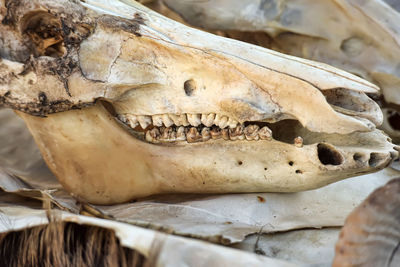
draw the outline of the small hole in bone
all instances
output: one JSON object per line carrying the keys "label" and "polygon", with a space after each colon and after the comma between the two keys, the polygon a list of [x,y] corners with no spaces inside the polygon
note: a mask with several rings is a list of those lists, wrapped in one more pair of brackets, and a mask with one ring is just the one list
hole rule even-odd
{"label": "small hole in bone", "polygon": [[294,162],[293,161],[289,161],[288,165],[289,164],[291,166],[295,165],[294,164]]}
{"label": "small hole in bone", "polygon": [[368,162],[370,167],[375,167],[383,163],[387,158],[387,154],[383,153],[371,153],[370,156],[370,158]]}
{"label": "small hole in bone", "polygon": [[269,168],[265,167],[264,170],[267,171],[268,169]]}
{"label": "small hole in bone", "polygon": [[343,163],[343,157],[339,151],[334,147],[333,146],[328,144],[320,143],[317,147],[318,157],[321,163],[325,165],[339,165]]}
{"label": "small hole in bone", "polygon": [[239,164],[237,165],[242,165],[244,163],[241,161],[236,162]]}
{"label": "small hole in bone", "polygon": [[396,112],[392,113],[388,118],[388,121],[391,127],[395,130],[400,130],[400,114]]}
{"label": "small hole in bone", "polygon": [[196,84],[194,80],[191,79],[184,82],[184,89],[185,93],[187,96],[191,96],[194,92],[196,89]]}
{"label": "small hole in bone", "polygon": [[365,155],[361,153],[355,153],[353,156],[353,158],[355,161],[362,162]]}
{"label": "small hole in bone", "polygon": [[300,170],[299,170],[294,171],[298,174],[302,174],[303,172]]}

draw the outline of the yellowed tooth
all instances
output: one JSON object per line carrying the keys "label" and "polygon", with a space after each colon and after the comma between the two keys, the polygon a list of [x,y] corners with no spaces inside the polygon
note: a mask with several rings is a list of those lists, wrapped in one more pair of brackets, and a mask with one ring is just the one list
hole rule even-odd
{"label": "yellowed tooth", "polygon": [[230,129],[231,128],[235,128],[237,126],[238,122],[235,120],[231,118],[229,118],[227,123]]}
{"label": "yellowed tooth", "polygon": [[145,139],[146,137],[146,141],[154,143],[159,143],[160,132],[157,128],[153,128],[153,129],[147,131],[146,134]]}
{"label": "yellowed tooth", "polygon": [[165,128],[161,135],[161,138],[159,138],[163,141],[175,141],[176,139],[176,133],[172,127],[169,127]]}
{"label": "yellowed tooth", "polygon": [[134,128],[138,125],[138,121],[137,116],[129,114],[126,114],[125,116],[127,121],[126,123],[132,128]]}
{"label": "yellowed tooth", "polygon": [[185,114],[181,114],[180,117],[181,125],[186,126],[190,125],[189,124],[188,120],[187,119],[187,115]]}
{"label": "yellowed tooth", "polygon": [[211,138],[215,140],[216,139],[220,139],[222,136],[221,130],[219,128],[215,127],[213,127],[210,131]]}
{"label": "yellowed tooth", "polygon": [[258,133],[260,138],[260,139],[265,140],[272,140],[272,131],[266,126],[264,126],[264,127],[260,129]]}
{"label": "yellowed tooth", "polygon": [[200,141],[202,141],[202,136],[198,133],[197,128],[193,127],[192,126],[186,134],[187,141],[188,143],[192,143]]}
{"label": "yellowed tooth", "polygon": [[178,128],[176,134],[176,140],[179,141],[185,141],[186,139],[185,128],[182,126]]}
{"label": "yellowed tooth", "polygon": [[248,141],[255,140],[259,140],[259,134],[258,136],[259,126],[257,125],[248,125],[244,130],[244,134],[246,138]]}
{"label": "yellowed tooth", "polygon": [[230,140],[229,131],[228,129],[221,129],[221,134],[223,139],[226,140]]}
{"label": "yellowed tooth", "polygon": [[163,126],[163,120],[162,115],[153,115],[152,117],[153,125],[159,127]]}
{"label": "yellowed tooth", "polygon": [[300,148],[303,147],[303,138],[299,136],[294,139],[294,144],[295,146]]}
{"label": "yellowed tooth", "polygon": [[215,117],[215,114],[211,113],[209,114],[202,114],[201,119],[202,124],[208,127],[211,127],[213,125]]}
{"label": "yellowed tooth", "polygon": [[206,127],[204,127],[201,132],[202,140],[203,141],[209,141],[207,140],[211,139],[210,129]]}
{"label": "yellowed tooth", "polygon": [[234,128],[230,128],[229,130],[229,134],[230,140],[234,141],[237,140],[244,140],[245,138],[245,136],[243,132],[244,130],[244,126],[242,125],[238,125],[238,126]]}
{"label": "yellowed tooth", "polygon": [[224,116],[222,116],[219,122],[219,127],[222,129],[226,128],[228,125],[228,117]]}
{"label": "yellowed tooth", "polygon": [[181,126],[182,124],[181,120],[179,115],[171,114],[169,114],[169,116],[176,126]]}
{"label": "yellowed tooth", "polygon": [[173,120],[170,118],[168,114],[163,114],[162,116],[163,122],[165,126],[165,127],[169,127],[174,124]]}
{"label": "yellowed tooth", "polygon": [[138,117],[137,115],[137,120],[142,128],[142,129],[146,129],[148,125],[149,125],[153,122],[152,121],[150,116],[140,115]]}
{"label": "yellowed tooth", "polygon": [[201,124],[201,115],[199,114],[187,114],[187,118],[189,123],[191,124],[189,125],[195,126],[195,127]]}

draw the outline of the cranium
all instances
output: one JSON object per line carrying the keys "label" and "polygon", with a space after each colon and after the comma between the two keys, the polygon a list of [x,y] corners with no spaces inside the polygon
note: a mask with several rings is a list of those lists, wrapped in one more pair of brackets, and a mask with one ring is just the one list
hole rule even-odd
{"label": "cranium", "polygon": [[386,166],[398,153],[386,135],[375,127],[382,122],[382,114],[377,104],[366,95],[377,93],[376,86],[358,77],[327,65],[282,54],[273,51],[192,29],[163,17],[135,2],[125,1],[88,0],[80,1],[21,0],[1,2],[1,25],[0,100],[17,111],[26,122],[51,170],[56,174],[63,186],[79,198],[95,203],[115,203],[159,193],[178,192],[204,193],[273,191],[280,192],[292,192],[316,188],[341,179],[378,170]]}

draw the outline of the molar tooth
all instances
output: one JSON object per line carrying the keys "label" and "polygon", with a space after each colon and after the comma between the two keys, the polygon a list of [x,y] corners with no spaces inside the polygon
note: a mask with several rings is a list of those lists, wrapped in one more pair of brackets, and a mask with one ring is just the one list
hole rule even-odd
{"label": "molar tooth", "polygon": [[156,128],[154,128],[152,129],[147,131],[146,134],[145,139],[146,137],[146,141],[154,143],[159,143],[158,138],[159,140],[160,135],[160,131]]}
{"label": "molar tooth", "polygon": [[226,140],[230,140],[229,134],[229,130],[227,129],[221,129],[221,134],[223,139]]}
{"label": "molar tooth", "polygon": [[222,116],[219,122],[219,127],[223,129],[227,127],[228,123],[228,118],[226,116]]}
{"label": "molar tooth", "polygon": [[246,138],[248,141],[255,140],[259,140],[259,134],[258,136],[259,126],[257,125],[248,125],[244,130],[244,134]]}
{"label": "molar tooth", "polygon": [[231,118],[229,118],[227,123],[230,129],[231,128],[235,128],[237,126],[238,122],[235,120]]}
{"label": "molar tooth", "polygon": [[201,119],[201,121],[205,126],[210,127],[213,125],[215,117],[215,114],[211,113],[209,114],[202,114]]}
{"label": "molar tooth", "polygon": [[242,125],[240,125],[234,128],[230,128],[229,131],[230,140],[234,140],[232,141],[239,140],[244,140],[245,138],[245,136],[243,132],[244,130],[244,126]]}
{"label": "molar tooth", "polygon": [[202,140],[202,136],[198,133],[197,128],[193,127],[191,127],[187,133],[186,135],[187,141],[188,143],[192,143],[197,142]]}
{"label": "molar tooth", "polygon": [[211,138],[210,129],[208,127],[204,127],[201,132],[202,137],[202,141],[207,141]]}
{"label": "molar tooth", "polygon": [[272,140],[272,131],[266,126],[264,126],[264,127],[260,129],[258,133],[260,138],[260,139],[265,140]]}
{"label": "molar tooth", "polygon": [[166,127],[169,127],[174,124],[174,123],[170,117],[169,118],[168,114],[163,114],[162,116],[163,122]]}
{"label": "molar tooth", "polygon": [[172,120],[176,126],[181,126],[182,124],[181,119],[180,121],[180,116],[178,115],[173,114],[169,114],[169,116]]}
{"label": "molar tooth", "polygon": [[186,140],[185,127],[182,126],[178,128],[176,134],[176,140],[179,141],[184,141]]}
{"label": "molar tooth", "polygon": [[294,144],[295,146],[300,148],[303,147],[303,138],[299,136],[294,139]]}
{"label": "molar tooth", "polygon": [[127,123],[131,128],[135,128],[138,124],[138,121],[137,116],[129,114],[124,115],[126,116]]}
{"label": "molar tooth", "polygon": [[216,113],[215,118],[213,123],[218,126],[219,126],[219,123],[221,119],[221,115],[217,114]]}
{"label": "molar tooth", "polygon": [[213,127],[210,132],[211,138],[215,140],[216,139],[220,139],[222,136],[222,134],[219,128],[217,127]]}
{"label": "molar tooth", "polygon": [[164,126],[163,125],[163,120],[162,115],[153,115],[152,117],[153,125],[157,126],[158,127]]}
{"label": "molar tooth", "polygon": [[150,125],[152,121],[150,116],[140,115],[138,117],[137,115],[137,120],[142,128],[142,129],[146,129],[148,125]]}
{"label": "molar tooth", "polygon": [[162,134],[161,139],[164,141],[175,141],[176,139],[176,133],[172,127],[168,127],[166,128],[165,128]]}
{"label": "molar tooth", "polygon": [[186,114],[181,114],[180,116],[181,124],[184,126],[188,126],[189,124],[189,122],[188,122]]}
{"label": "molar tooth", "polygon": [[188,121],[191,125],[196,127],[197,126],[201,124],[201,115],[199,114],[187,114]]}

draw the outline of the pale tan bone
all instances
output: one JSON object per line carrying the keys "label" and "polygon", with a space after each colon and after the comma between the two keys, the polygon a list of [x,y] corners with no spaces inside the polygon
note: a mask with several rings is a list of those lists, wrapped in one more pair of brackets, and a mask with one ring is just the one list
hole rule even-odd
{"label": "pale tan bone", "polygon": [[[34,1],[21,1],[14,5],[2,6],[3,23],[0,27],[2,37],[0,98],[3,103],[17,110],[27,123],[47,163],[63,185],[77,197],[95,203],[114,203],[158,193],[179,192],[248,192],[267,191],[290,192],[316,188],[344,178],[381,169],[398,155],[386,135],[374,128],[382,122],[382,114],[377,104],[364,93],[377,93],[377,87],[367,81],[327,65],[285,55],[272,51],[194,30],[167,19],[133,2],[125,1],[85,1],[77,4],[63,0],[55,1],[38,0]],[[146,139],[159,145],[144,142],[145,135],[138,125],[146,126],[151,122],[169,124],[174,123],[191,124],[208,123],[208,115],[223,129],[216,141],[212,130],[190,130],[191,139],[171,142],[179,135],[173,131],[159,139],[151,139],[157,135],[146,134]],[[254,121],[269,122],[270,129],[262,128],[257,138],[253,128],[245,130],[246,136],[232,128],[238,124]],[[64,40],[47,46],[47,37]],[[43,24],[52,26],[51,30],[42,30]],[[110,104],[94,103],[98,99]],[[48,116],[41,119],[31,115]]]}

